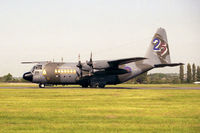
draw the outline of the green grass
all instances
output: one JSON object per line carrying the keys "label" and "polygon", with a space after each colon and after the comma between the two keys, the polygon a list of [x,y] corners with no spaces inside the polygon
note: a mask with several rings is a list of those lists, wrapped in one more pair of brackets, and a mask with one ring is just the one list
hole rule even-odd
{"label": "green grass", "polygon": [[[119,84],[117,85],[108,85],[105,87],[128,87],[133,88],[137,87],[141,88],[139,87],[143,87],[147,88],[145,87],[156,88],[154,87],[158,88],[162,87],[167,88],[185,87],[200,87],[200,84]],[[38,87],[38,84],[30,83],[0,83],[0,87]],[[64,87],[80,87],[79,85],[65,85]],[[62,85],[58,85],[58,87],[63,87],[63,86]]]}
{"label": "green grass", "polygon": [[167,88],[172,88],[187,87],[200,87],[200,84],[119,84],[117,85],[108,85],[108,87],[131,87],[132,88],[137,87],[141,88],[139,87],[144,87],[147,88],[145,87],[150,88],[148,87],[153,88],[164,88],[162,87]]}
{"label": "green grass", "polygon": [[29,83],[8,83],[2,82],[1,84],[0,82],[0,87],[38,87],[38,85],[37,84]]}
{"label": "green grass", "polygon": [[89,132],[93,133],[112,132],[122,132],[126,133],[139,132],[157,132],[155,133],[166,132],[195,133],[200,131],[200,90],[190,89],[186,90],[170,89],[161,90],[161,89],[103,89],[32,89],[0,89],[0,133],[14,133],[18,132],[23,133],[62,133],[71,132],[78,133]]}

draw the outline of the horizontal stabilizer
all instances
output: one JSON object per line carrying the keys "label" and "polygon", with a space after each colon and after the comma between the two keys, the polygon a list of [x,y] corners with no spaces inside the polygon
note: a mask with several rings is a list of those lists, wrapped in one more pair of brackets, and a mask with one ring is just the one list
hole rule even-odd
{"label": "horizontal stabilizer", "polygon": [[140,57],[133,57],[135,58],[130,58],[120,59],[116,60],[108,61],[109,64],[115,66],[121,65],[133,62],[140,61],[148,58]]}
{"label": "horizontal stabilizer", "polygon": [[156,67],[168,67],[166,66],[171,67],[182,65],[185,65],[182,63],[171,63],[169,64],[157,64],[153,66]]}

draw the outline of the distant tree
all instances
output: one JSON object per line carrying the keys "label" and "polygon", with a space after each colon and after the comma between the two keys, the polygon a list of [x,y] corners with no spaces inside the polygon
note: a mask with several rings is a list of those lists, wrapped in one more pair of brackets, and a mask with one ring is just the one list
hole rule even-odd
{"label": "distant tree", "polygon": [[131,79],[126,82],[124,83],[127,84],[134,84],[135,83],[135,79]]}
{"label": "distant tree", "polygon": [[187,69],[187,83],[191,83],[192,81],[192,75],[191,70],[191,66],[188,62]]}
{"label": "distant tree", "polygon": [[179,78],[181,83],[185,82],[184,81],[184,66],[182,65],[180,65]]}
{"label": "distant tree", "polygon": [[196,80],[196,67],[194,63],[193,62],[192,69],[192,81],[195,82]]}
{"label": "distant tree", "polygon": [[136,82],[142,84],[143,83],[147,83],[147,72],[146,72],[142,74],[137,77],[136,77],[135,81],[136,79]]}
{"label": "distant tree", "polygon": [[3,76],[3,80],[4,82],[8,82],[13,80],[13,76],[9,73],[7,75]]}
{"label": "distant tree", "polygon": [[198,66],[197,69],[197,81],[200,81],[200,66]]}
{"label": "distant tree", "polygon": [[171,83],[176,84],[180,84],[181,83],[179,78],[178,77],[176,78],[174,77],[171,82]]}

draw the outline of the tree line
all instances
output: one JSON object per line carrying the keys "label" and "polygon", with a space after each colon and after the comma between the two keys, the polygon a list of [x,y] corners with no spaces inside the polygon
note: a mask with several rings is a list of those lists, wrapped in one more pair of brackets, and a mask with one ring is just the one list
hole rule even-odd
{"label": "tree line", "polygon": [[[147,74],[147,72],[144,73],[139,76],[128,81],[125,83],[128,83],[133,84],[131,83],[138,84],[171,84],[188,83],[192,83],[198,81],[200,82],[200,66],[196,66],[193,62],[192,68],[189,62],[187,65],[187,71],[188,72],[184,73],[184,65],[181,65],[180,67],[179,74],[177,73],[171,73],[167,74],[159,73]],[[0,82],[29,82],[20,77],[13,77],[9,72],[8,74],[3,76],[4,77],[0,77]]]}
{"label": "tree line", "polygon": [[197,66],[193,63],[192,68],[189,62],[187,65],[187,72],[188,73],[184,74],[184,67],[182,64],[180,67],[179,76],[181,83],[192,83],[198,81],[200,82],[200,66],[195,67]]}
{"label": "tree line", "polygon": [[189,62],[187,65],[187,71],[188,72],[184,73],[184,65],[181,65],[180,67],[179,74],[177,73],[166,74],[160,73],[149,74],[145,73],[127,82],[128,83],[140,83],[157,84],[164,84],[168,83],[171,84],[188,83],[193,83],[197,81],[200,82],[200,66],[196,66],[193,62],[192,67],[191,66]]}
{"label": "tree line", "polygon": [[8,74],[1,77],[0,78],[0,82],[27,82],[27,81],[20,77],[13,77],[12,74],[8,73]]}

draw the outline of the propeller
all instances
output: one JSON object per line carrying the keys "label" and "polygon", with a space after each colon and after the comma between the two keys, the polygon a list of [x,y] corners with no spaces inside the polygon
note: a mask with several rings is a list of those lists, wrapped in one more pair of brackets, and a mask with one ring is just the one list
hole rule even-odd
{"label": "propeller", "polygon": [[90,65],[91,70],[89,71],[93,73],[93,66],[92,55],[92,51],[90,55],[90,60],[86,62],[89,67]]}
{"label": "propeller", "polygon": [[80,58],[80,53],[78,56],[78,62],[77,66],[80,70],[80,75],[82,78],[82,66]]}

